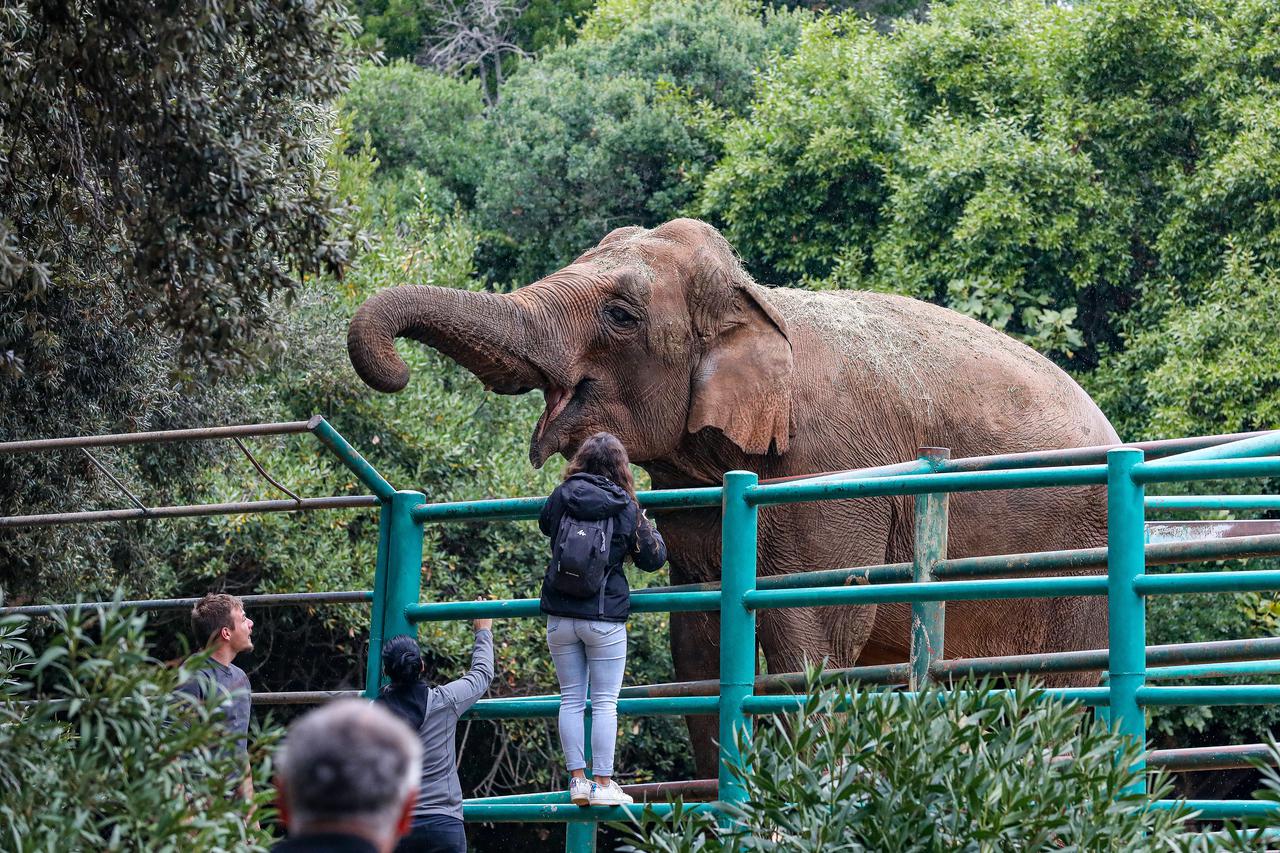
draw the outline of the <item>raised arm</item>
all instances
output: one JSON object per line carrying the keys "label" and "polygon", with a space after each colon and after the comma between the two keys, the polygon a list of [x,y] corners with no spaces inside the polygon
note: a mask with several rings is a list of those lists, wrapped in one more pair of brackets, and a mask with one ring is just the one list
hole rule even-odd
{"label": "raised arm", "polygon": [[460,715],[470,708],[487,690],[494,675],[493,636],[490,619],[475,621],[476,628],[471,667],[464,676],[439,688],[439,695],[443,701],[453,707],[455,714]]}
{"label": "raised arm", "polygon": [[666,563],[667,553],[664,541],[654,525],[641,510],[637,519],[635,561],[636,566],[645,571],[655,571],[659,569]]}

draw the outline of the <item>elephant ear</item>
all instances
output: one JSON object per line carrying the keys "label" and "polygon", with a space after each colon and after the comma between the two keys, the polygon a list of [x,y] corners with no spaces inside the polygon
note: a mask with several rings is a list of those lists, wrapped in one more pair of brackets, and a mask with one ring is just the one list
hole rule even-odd
{"label": "elephant ear", "polygon": [[764,290],[750,281],[740,270],[726,271],[724,259],[702,252],[696,260],[689,306],[694,329],[701,342],[701,358],[693,373],[687,430],[692,434],[706,427],[715,427],[748,454],[786,453],[791,429],[791,399],[793,355],[785,321],[767,299]]}

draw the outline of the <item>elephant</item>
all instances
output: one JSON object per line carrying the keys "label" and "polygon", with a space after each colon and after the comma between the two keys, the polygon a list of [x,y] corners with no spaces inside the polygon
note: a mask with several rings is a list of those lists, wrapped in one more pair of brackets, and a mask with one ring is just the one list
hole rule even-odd
{"label": "elephant", "polygon": [[[675,219],[654,228],[619,227],[563,269],[505,294],[408,285],[385,289],[366,300],[349,323],[348,350],[354,369],[372,388],[389,393],[405,387],[409,371],[393,345],[397,336],[420,340],[463,366],[499,395],[543,391],[546,407],[533,429],[528,458],[538,468],[556,452],[568,457],[594,432],[611,431],[660,490],[720,484],[727,470],[752,470],[765,479],[879,466],[915,459],[920,447],[950,447],[953,458],[1118,443],[1116,432],[1090,397],[1064,371],[1029,347],[956,311],[902,296],[863,291],[816,291],[758,285],[716,228],[696,219]],[[879,497],[763,507],[759,515],[758,571],[761,576],[912,560],[913,498]],[[1106,542],[1106,491],[1098,486],[957,494],[951,498],[947,557],[1094,547]],[[909,604],[764,610],[758,616],[758,639],[770,673],[798,671],[811,661],[843,666],[907,661],[909,651]],[[1108,619],[1103,598],[1070,598],[951,603],[947,608],[946,656],[958,657],[1054,652],[1105,646]],[[719,581],[721,545],[718,508],[664,512],[656,522],[669,547],[671,582],[677,584]],[[719,666],[718,614],[680,612],[671,616],[671,653],[679,680],[715,679]],[[699,775],[715,777],[714,718],[688,719]],[[1097,674],[1057,675],[1059,686],[1087,684]]]}

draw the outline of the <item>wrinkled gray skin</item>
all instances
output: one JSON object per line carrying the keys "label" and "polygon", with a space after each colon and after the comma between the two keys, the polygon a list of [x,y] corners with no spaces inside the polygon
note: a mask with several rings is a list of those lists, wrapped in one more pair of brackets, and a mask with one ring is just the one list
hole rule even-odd
{"label": "wrinkled gray skin", "polygon": [[[914,459],[920,446],[947,447],[957,457],[1115,443],[1116,432],[1082,389],[1051,362],[1017,341],[958,313],[916,300],[867,292],[822,293],[760,287],[749,278],[715,228],[683,218],[653,229],[619,228],[564,269],[504,296],[412,285],[384,290],[363,304],[349,327],[349,356],[362,379],[381,392],[404,388],[409,372],[392,345],[396,336],[417,339],[457,361],[499,394],[542,390],[548,402],[531,438],[530,461],[539,467],[555,452],[570,457],[584,437],[601,430],[616,434],[659,489],[717,485],[726,471],[749,468],[764,478],[883,465]],[[912,498],[898,497],[766,507],[760,513],[759,572],[766,575],[911,560],[913,529]],[[1105,544],[1106,503],[1100,488],[977,493],[952,497],[948,557],[1088,547]],[[908,604],[762,611],[757,626],[770,672],[795,671],[824,658],[834,666],[905,661],[909,655]],[[1106,638],[1106,606],[1098,599],[1073,598],[1042,601],[962,602],[947,605],[946,655],[960,657],[1045,652],[1104,646]],[[664,512],[657,521],[669,547],[672,583],[716,581],[720,562],[719,511]],[[671,642],[676,674],[681,681],[718,675],[718,616],[682,613],[671,616]],[[715,777],[714,718],[689,718],[700,776]],[[1097,682],[1088,674],[1057,677],[1058,685]]]}

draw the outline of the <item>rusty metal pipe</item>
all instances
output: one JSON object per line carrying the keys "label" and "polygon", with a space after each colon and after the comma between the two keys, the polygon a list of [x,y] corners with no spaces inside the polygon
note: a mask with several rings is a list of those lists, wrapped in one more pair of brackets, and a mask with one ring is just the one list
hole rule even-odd
{"label": "rusty metal pipe", "polygon": [[110,435],[82,436],[7,442],[0,443],[0,455],[72,448],[123,446],[144,443],[164,443],[185,441],[304,433],[309,431],[309,421],[286,422],[143,432]]}
{"label": "rusty metal pipe", "polygon": [[[338,591],[333,592],[264,594],[252,594],[238,597],[247,606],[279,606],[348,603],[369,603],[373,595],[371,591]],[[0,616],[12,615],[47,616],[59,612],[67,612],[77,607],[91,609],[100,607],[107,608],[116,606],[117,602],[106,601],[73,604],[26,605],[0,608]],[[173,598],[166,599],[130,600],[118,602],[118,606],[144,611],[152,611],[191,608],[199,598]]]}
{"label": "rusty metal pipe", "polygon": [[0,529],[114,521],[165,519],[248,513],[307,511],[375,507],[379,505],[378,497],[371,495],[306,498],[299,500],[270,500],[197,505],[188,505],[153,507],[146,510],[128,509],[0,517]]}

